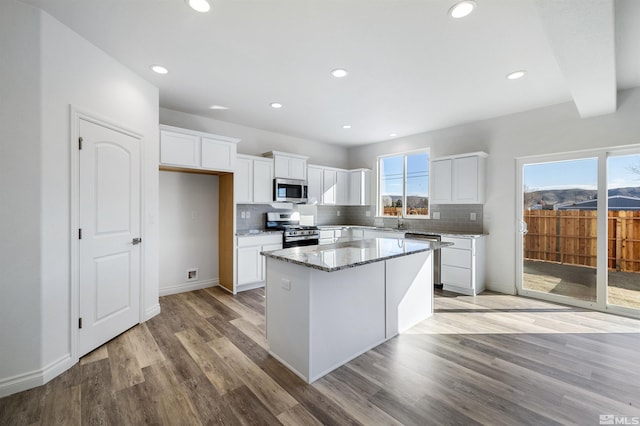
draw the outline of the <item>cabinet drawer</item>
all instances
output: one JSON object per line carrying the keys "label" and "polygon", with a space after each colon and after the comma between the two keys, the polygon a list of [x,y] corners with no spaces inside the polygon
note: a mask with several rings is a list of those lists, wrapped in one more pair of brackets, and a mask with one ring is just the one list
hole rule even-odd
{"label": "cabinet drawer", "polygon": [[237,246],[240,247],[259,246],[277,244],[282,244],[282,234],[278,233],[273,234],[263,235],[259,234],[254,236],[242,236],[237,238]]}
{"label": "cabinet drawer", "polygon": [[470,269],[446,265],[441,265],[441,279],[443,284],[447,284],[459,287],[468,288],[472,288],[472,275]]}
{"label": "cabinet drawer", "polygon": [[450,248],[446,248],[442,250],[441,257],[441,261],[442,265],[447,265],[466,268],[472,268],[472,258],[470,250],[459,250]]}
{"label": "cabinet drawer", "polygon": [[472,248],[472,242],[473,242],[471,238],[465,238],[447,237],[443,236],[442,238],[442,242],[450,242],[454,244],[453,248],[460,249],[466,249],[471,250]]}

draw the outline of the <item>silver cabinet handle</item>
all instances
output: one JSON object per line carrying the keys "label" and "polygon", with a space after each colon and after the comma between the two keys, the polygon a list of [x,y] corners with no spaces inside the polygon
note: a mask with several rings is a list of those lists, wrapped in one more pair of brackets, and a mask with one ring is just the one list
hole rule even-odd
{"label": "silver cabinet handle", "polygon": [[132,243],[134,245],[140,244],[142,242],[142,238],[133,238]]}

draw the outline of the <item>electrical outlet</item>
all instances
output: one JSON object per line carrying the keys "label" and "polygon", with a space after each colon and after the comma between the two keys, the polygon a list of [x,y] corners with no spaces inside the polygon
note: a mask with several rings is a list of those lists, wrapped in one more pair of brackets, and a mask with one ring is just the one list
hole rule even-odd
{"label": "electrical outlet", "polygon": [[432,218],[436,220],[440,219],[440,212],[433,212],[432,217]]}
{"label": "electrical outlet", "polygon": [[281,280],[281,286],[284,290],[289,291],[291,290],[291,281],[287,279],[283,278]]}
{"label": "electrical outlet", "polygon": [[250,211],[246,211],[245,213],[246,219],[250,219],[251,215]]}
{"label": "electrical outlet", "polygon": [[366,217],[370,217],[371,216],[371,212],[367,210],[365,214],[366,214]]}
{"label": "electrical outlet", "polygon": [[474,212],[470,213],[470,219],[471,221],[475,221],[476,219],[476,214],[477,213]]}
{"label": "electrical outlet", "polygon": [[340,216],[341,214],[340,210],[337,210],[337,216]]}
{"label": "electrical outlet", "polygon": [[246,218],[245,211],[241,211],[240,215],[241,219],[245,219]]}

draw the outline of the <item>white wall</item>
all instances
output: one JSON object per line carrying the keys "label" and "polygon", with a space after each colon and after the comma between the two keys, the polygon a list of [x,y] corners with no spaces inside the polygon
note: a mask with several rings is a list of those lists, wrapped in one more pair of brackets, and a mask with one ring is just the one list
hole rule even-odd
{"label": "white wall", "polygon": [[[2,266],[3,293],[0,302],[12,315],[0,328],[0,395],[25,385],[28,379],[45,381],[75,363],[71,351],[71,329],[75,319],[70,318],[71,262],[70,243],[75,234],[70,228],[70,154],[70,105],[139,133],[143,135],[143,191],[144,195],[143,240],[143,283],[144,317],[149,317],[158,312],[158,137],[158,90],[154,87],[47,14],[13,0],[3,0],[0,5],[2,43],[11,39],[9,50],[17,61],[1,61],[4,67],[9,66],[10,83],[20,84],[2,96],[2,105],[15,105],[15,116],[8,126],[11,147],[1,156],[12,167],[0,170],[2,185],[14,187],[2,204],[11,208],[6,221],[14,229],[2,235],[3,245],[25,260]],[[30,79],[23,84],[15,79],[21,74]],[[8,378],[17,375],[22,377],[14,384]],[[33,357],[39,358],[37,365],[33,365]]]}
{"label": "white wall", "polygon": [[427,147],[431,148],[432,157],[476,151],[484,151],[489,153],[487,164],[487,197],[484,209],[484,229],[488,233],[487,273],[488,289],[509,293],[515,292],[516,196],[516,158],[520,157],[598,148],[640,144],[640,89],[633,89],[618,93],[618,111],[613,114],[581,120],[573,103],[568,103],[417,135],[410,137],[349,149],[350,167],[370,167],[374,169],[377,155]]}
{"label": "white wall", "polygon": [[[160,281],[160,294],[163,295],[211,286],[219,283],[218,246],[218,219],[219,177],[214,175],[161,171],[160,176]],[[187,270],[198,268],[198,277],[196,281],[187,281]]]}
{"label": "white wall", "polygon": [[8,384],[14,376],[40,369],[41,314],[40,309],[41,297],[40,212],[41,182],[40,79],[40,27],[38,10],[20,3],[11,1],[0,1],[0,143],[0,386]]}
{"label": "white wall", "polygon": [[348,164],[348,152],[347,148],[329,144],[267,131],[176,111],[160,107],[160,123],[163,124],[227,136],[242,139],[238,146],[238,153],[260,156],[265,152],[274,150],[309,156],[308,163],[341,168],[346,168]]}

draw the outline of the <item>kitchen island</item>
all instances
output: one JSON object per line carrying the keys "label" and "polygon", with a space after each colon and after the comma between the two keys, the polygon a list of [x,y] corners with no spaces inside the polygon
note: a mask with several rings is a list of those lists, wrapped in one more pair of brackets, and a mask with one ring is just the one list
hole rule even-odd
{"label": "kitchen island", "polygon": [[311,383],[336,368],[432,315],[433,307],[432,252],[450,244],[400,238],[374,238],[317,246],[298,247],[262,253],[267,258],[266,301],[266,332],[270,353],[307,382]]}

